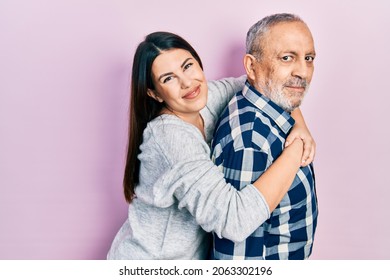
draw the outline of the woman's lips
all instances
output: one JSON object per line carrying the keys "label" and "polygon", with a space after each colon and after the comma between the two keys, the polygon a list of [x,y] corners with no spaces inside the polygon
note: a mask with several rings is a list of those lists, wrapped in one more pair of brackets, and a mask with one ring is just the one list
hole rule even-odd
{"label": "woman's lips", "polygon": [[183,96],[182,98],[187,99],[191,99],[195,98],[199,95],[200,91],[200,85],[198,86],[193,90],[192,90]]}

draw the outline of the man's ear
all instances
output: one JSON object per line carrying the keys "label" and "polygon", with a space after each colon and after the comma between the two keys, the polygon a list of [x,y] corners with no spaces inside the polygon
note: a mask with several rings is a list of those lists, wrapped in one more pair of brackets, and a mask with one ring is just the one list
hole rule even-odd
{"label": "man's ear", "polygon": [[163,99],[162,99],[158,96],[154,90],[148,89],[147,92],[148,96],[149,96],[157,101],[161,103],[163,102]]}
{"label": "man's ear", "polygon": [[253,55],[249,54],[246,54],[244,57],[243,62],[246,73],[247,73],[247,77],[251,80],[255,80],[255,71],[254,66],[255,68],[256,59]]}

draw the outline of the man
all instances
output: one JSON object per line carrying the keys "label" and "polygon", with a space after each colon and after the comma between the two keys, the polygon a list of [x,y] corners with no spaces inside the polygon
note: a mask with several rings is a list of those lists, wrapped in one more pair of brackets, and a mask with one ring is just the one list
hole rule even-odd
{"label": "man", "polygon": [[[247,80],[243,90],[234,96],[219,121],[212,146],[214,162],[223,170],[226,180],[239,189],[257,179],[276,159],[282,152],[288,134],[295,122],[290,113],[300,105],[309,86],[313,74],[315,53],[313,38],[307,25],[297,16],[290,14],[275,14],[262,19],[250,28],[247,35],[244,65],[247,75]],[[288,192],[266,222],[244,241],[237,243],[224,239],[219,239],[214,233],[214,243],[213,258],[218,259],[307,259],[311,253],[318,215],[313,166],[303,164],[296,176]]]}

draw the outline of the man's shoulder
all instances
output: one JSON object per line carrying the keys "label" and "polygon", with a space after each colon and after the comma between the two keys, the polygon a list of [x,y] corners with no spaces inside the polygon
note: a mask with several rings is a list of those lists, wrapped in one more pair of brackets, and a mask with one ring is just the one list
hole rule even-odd
{"label": "man's shoulder", "polygon": [[246,102],[241,93],[242,92],[238,92],[238,93],[234,95],[220,116],[217,125],[216,131],[216,135],[225,135],[230,133],[238,127],[246,125],[254,122],[256,115],[254,108],[250,103]]}
{"label": "man's shoulder", "polygon": [[240,92],[235,95],[231,100],[221,115],[219,119],[219,123],[217,127],[217,130],[224,126],[230,127],[234,129],[238,127],[249,127],[257,129],[269,127],[271,127],[274,125],[272,119],[266,114],[246,99]]}
{"label": "man's shoulder", "polygon": [[[243,96],[241,91],[237,93],[236,93],[229,102],[225,109],[222,113],[220,117],[220,121],[222,122],[222,120],[227,119],[233,119],[243,114],[247,115],[246,121],[249,121],[254,120],[256,108]],[[252,119],[247,117],[252,116]]]}
{"label": "man's shoulder", "polygon": [[215,134],[214,145],[220,144],[222,149],[229,146],[235,150],[235,151],[249,149],[256,151],[267,152],[271,143],[270,140],[269,135],[274,133],[270,120],[260,112],[255,110],[250,110],[246,108],[248,110],[243,110],[236,114],[235,115],[229,114],[223,119]]}

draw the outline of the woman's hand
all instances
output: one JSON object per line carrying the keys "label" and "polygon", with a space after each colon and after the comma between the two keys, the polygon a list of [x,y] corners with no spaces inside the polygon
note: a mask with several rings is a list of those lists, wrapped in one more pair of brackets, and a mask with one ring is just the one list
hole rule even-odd
{"label": "woman's hand", "polygon": [[296,121],[296,122],[290,133],[286,139],[285,148],[289,146],[295,139],[300,139],[303,141],[304,147],[301,166],[304,167],[310,164],[314,160],[316,149],[316,144],[308,128],[305,123],[302,115],[299,109],[293,111],[292,115]]}

